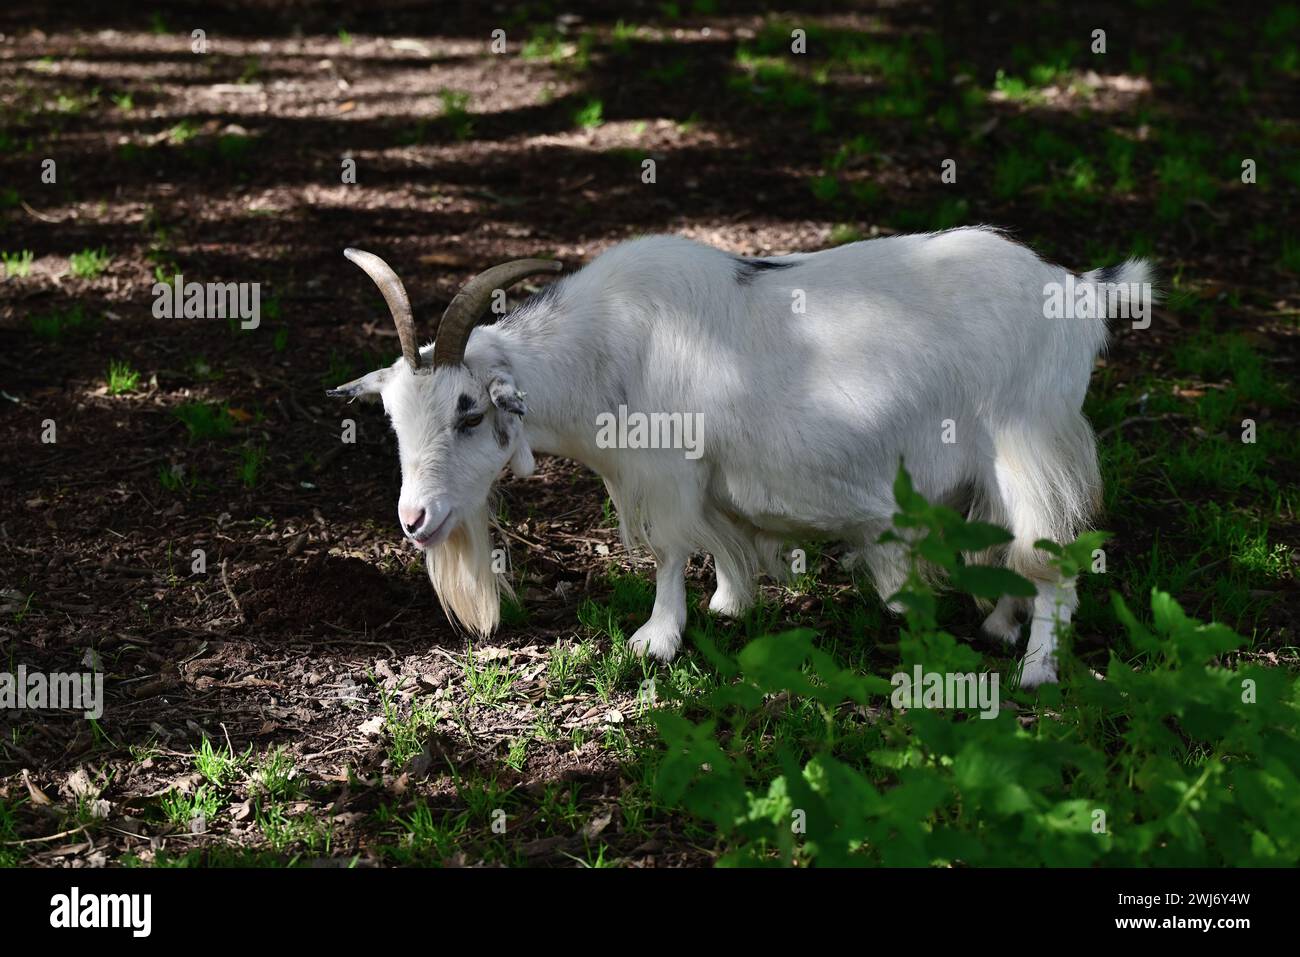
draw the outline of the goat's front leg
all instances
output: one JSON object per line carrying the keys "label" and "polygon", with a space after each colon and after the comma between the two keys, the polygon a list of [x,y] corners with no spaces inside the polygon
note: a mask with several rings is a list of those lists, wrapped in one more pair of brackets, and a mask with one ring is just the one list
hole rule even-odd
{"label": "goat's front leg", "polygon": [[666,662],[674,657],[679,647],[686,620],[686,593],[684,576],[688,554],[685,550],[656,554],[656,593],[652,613],[648,621],[637,630],[629,640],[629,646],[639,656],[647,655]]}

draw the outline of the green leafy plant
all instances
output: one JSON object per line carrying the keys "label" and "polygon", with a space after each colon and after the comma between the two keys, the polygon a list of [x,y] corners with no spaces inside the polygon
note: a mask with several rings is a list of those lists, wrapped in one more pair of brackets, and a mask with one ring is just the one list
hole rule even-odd
{"label": "green leafy plant", "polygon": [[29,250],[23,250],[13,253],[5,252],[0,254],[0,260],[2,260],[6,277],[22,278],[29,275],[31,266],[34,261],[34,254]]}
{"label": "green leafy plant", "polygon": [[[1222,624],[1204,624],[1188,616],[1167,593],[1152,589],[1150,621],[1139,620],[1120,595],[1112,595],[1113,616],[1128,638],[1112,648],[1104,675],[1062,660],[1062,683],[1043,687],[985,720],[958,708],[890,707],[885,678],[841,668],[808,630],[759,637],[730,658],[698,631],[691,636],[724,680],[715,690],[692,701],[668,688],[663,696],[681,704],[651,714],[666,747],[653,781],[656,797],[715,827],[724,842],[724,864],[1087,866],[1293,865],[1300,861],[1300,689],[1293,674],[1233,657],[1246,641]],[[935,595],[922,566],[940,566],[957,588],[984,597],[1023,593],[1028,582],[1003,569],[963,564],[959,553],[997,545],[1009,534],[924,501],[901,468],[894,490],[899,510],[889,540],[906,544],[913,567],[897,599],[906,609],[899,645],[901,665],[960,672],[979,670],[982,656],[938,628]],[[1090,533],[1067,545],[1039,542],[1065,577],[1084,574],[1103,535]],[[796,735],[780,731],[777,714],[802,715]]]}
{"label": "green leafy plant", "polygon": [[176,407],[174,414],[185,424],[191,440],[218,438],[227,437],[233,430],[235,421],[224,404],[203,402],[190,402]]}
{"label": "green leafy plant", "polygon": [[63,341],[69,334],[91,326],[91,320],[84,313],[80,305],[61,310],[57,309],[45,313],[33,315],[30,320],[32,332],[40,338],[56,343]]}
{"label": "green leafy plant", "polygon": [[132,369],[128,363],[115,360],[111,362],[106,375],[106,384],[109,395],[117,395],[133,391],[137,388],[140,380],[140,373]]}
{"label": "green leafy plant", "polygon": [[600,100],[592,99],[574,113],[574,123],[583,129],[592,130],[603,124],[603,105]]}
{"label": "green leafy plant", "polygon": [[70,255],[69,266],[71,275],[77,278],[88,279],[96,279],[104,272],[111,261],[111,257],[105,248],[95,249],[86,249]]}

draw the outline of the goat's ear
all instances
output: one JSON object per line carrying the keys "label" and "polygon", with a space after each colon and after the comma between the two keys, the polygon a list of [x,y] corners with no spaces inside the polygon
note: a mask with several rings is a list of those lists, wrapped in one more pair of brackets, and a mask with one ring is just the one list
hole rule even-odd
{"label": "goat's ear", "polygon": [[521,434],[518,439],[515,449],[509,462],[509,467],[514,474],[521,478],[528,478],[533,474],[535,467],[535,460],[527,439]]}
{"label": "goat's ear", "polygon": [[527,412],[527,408],[523,400],[525,394],[517,389],[513,379],[508,372],[498,371],[489,382],[488,390],[491,400],[498,409],[521,416]]}
{"label": "goat's ear", "polygon": [[389,368],[383,368],[341,385],[333,389],[327,390],[326,394],[331,397],[344,398],[351,400],[356,398],[375,399],[379,393],[390,372]]}

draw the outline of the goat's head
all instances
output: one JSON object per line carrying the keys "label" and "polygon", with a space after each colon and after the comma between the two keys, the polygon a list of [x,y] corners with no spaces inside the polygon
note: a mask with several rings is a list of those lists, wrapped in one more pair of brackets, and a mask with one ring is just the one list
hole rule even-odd
{"label": "goat's head", "polygon": [[328,391],[331,396],[380,398],[397,437],[402,479],[397,515],[404,536],[425,553],[430,578],[445,609],[471,630],[484,635],[494,629],[499,619],[499,589],[509,590],[508,582],[493,565],[490,548],[488,497],[494,480],[507,463],[519,475],[532,472],[533,458],[519,423],[526,410],[524,394],[516,386],[508,359],[490,342],[469,343],[470,334],[497,292],[530,275],[562,269],[560,262],[534,259],[513,261],[490,268],[465,285],[445,311],[432,346],[418,348],[411,305],[400,279],[382,259],[368,252],[348,248],[344,255],[363,269],[380,288],[396,325],[403,355],[392,364]]}

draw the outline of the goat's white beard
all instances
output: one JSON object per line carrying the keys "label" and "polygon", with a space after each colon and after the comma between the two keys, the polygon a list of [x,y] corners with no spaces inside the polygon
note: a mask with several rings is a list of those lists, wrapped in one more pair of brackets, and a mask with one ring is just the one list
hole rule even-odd
{"label": "goat's white beard", "polygon": [[514,601],[515,594],[507,576],[492,570],[491,518],[486,503],[461,520],[442,544],[426,550],[426,564],[430,579],[444,611],[453,623],[458,623],[479,637],[486,637],[497,628],[500,618],[500,602],[502,592]]}

